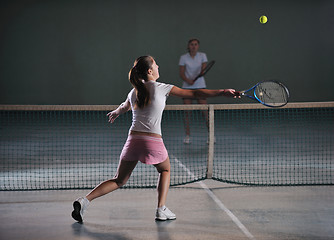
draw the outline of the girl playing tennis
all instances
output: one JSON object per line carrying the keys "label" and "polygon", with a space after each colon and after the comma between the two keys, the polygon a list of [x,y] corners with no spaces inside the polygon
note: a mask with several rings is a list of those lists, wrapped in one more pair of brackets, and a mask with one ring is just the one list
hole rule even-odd
{"label": "girl playing tennis", "polygon": [[145,164],[154,165],[159,173],[159,177],[157,189],[158,195],[158,199],[155,220],[169,220],[176,219],[175,214],[170,211],[165,205],[170,183],[170,163],[167,151],[163,142],[161,134],[161,119],[168,95],[184,98],[225,96],[230,97],[238,97],[238,93],[234,89],[216,90],[198,89],[200,90],[185,90],[172,85],[157,82],[159,75],[158,66],[152,56],[142,56],[137,59],[134,64],[129,73],[129,80],[134,88],[129,93],[126,100],[115,110],[107,114],[111,123],[121,114],[125,113],[131,109],[133,115],[132,122],[127,140],[121,153],[117,172],[114,178],[105,181],[98,185],[84,197],[78,198],[73,204],[74,209],[72,213],[72,217],[79,222],[82,222],[84,213],[91,201],[97,198],[113,191],[121,187],[126,183],[139,160]]}

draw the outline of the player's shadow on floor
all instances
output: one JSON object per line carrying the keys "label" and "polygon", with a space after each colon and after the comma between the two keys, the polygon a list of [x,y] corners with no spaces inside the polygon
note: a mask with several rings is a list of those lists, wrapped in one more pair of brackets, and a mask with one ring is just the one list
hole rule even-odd
{"label": "player's shadow on floor", "polygon": [[[87,225],[79,223],[72,223],[72,228],[74,235],[81,238],[82,237],[86,237],[98,239],[98,240],[107,239],[114,240],[112,239],[123,240],[131,240],[122,234],[121,234],[114,231],[116,230],[109,227],[105,227],[99,226],[92,224],[85,224]],[[96,229],[97,231],[92,231],[92,229]],[[98,230],[101,230],[100,233]]]}
{"label": "player's shadow on floor", "polygon": [[175,220],[163,221],[156,220],[155,222],[156,222],[158,237],[159,240],[169,240],[171,239],[169,233],[173,227],[174,225]]}

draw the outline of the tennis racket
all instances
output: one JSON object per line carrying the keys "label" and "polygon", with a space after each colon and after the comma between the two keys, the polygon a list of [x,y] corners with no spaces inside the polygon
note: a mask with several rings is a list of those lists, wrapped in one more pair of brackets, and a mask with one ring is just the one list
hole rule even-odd
{"label": "tennis racket", "polygon": [[251,88],[247,90],[243,91],[240,91],[240,96],[245,96],[252,99],[257,101],[266,106],[271,107],[281,107],[287,104],[289,96],[289,92],[286,86],[285,86],[281,83],[275,80],[269,80],[271,81],[266,81],[260,82],[255,85]]}
{"label": "tennis racket", "polygon": [[215,61],[210,61],[206,66],[201,72],[194,80],[195,81],[199,78],[205,75],[212,67],[215,63]]}

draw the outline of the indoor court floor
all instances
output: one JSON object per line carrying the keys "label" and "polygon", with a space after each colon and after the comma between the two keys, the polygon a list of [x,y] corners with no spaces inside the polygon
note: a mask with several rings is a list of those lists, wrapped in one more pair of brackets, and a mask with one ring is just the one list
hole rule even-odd
{"label": "indoor court floor", "polygon": [[334,239],[334,186],[308,186],[266,187],[235,185],[223,183],[212,180],[203,181],[175,187],[171,187],[168,197],[167,205],[177,216],[177,220],[161,222],[154,220],[156,200],[156,189],[122,189],[93,201],[90,205],[83,224],[76,223],[71,217],[72,205],[73,200],[85,194],[88,190],[23,191],[0,191],[0,239],[9,240],[54,240],[58,239],[89,240],[115,239],[124,240],[136,239],[155,240],[169,240],[204,239],[208,240],[223,239],[255,239],[272,240],[276,239],[301,240]]}

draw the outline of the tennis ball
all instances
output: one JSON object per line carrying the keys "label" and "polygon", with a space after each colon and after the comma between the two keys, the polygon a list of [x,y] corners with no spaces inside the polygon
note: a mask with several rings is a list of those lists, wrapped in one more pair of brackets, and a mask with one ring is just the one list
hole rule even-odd
{"label": "tennis ball", "polygon": [[260,23],[265,24],[267,21],[268,20],[266,16],[264,15],[259,18]]}

